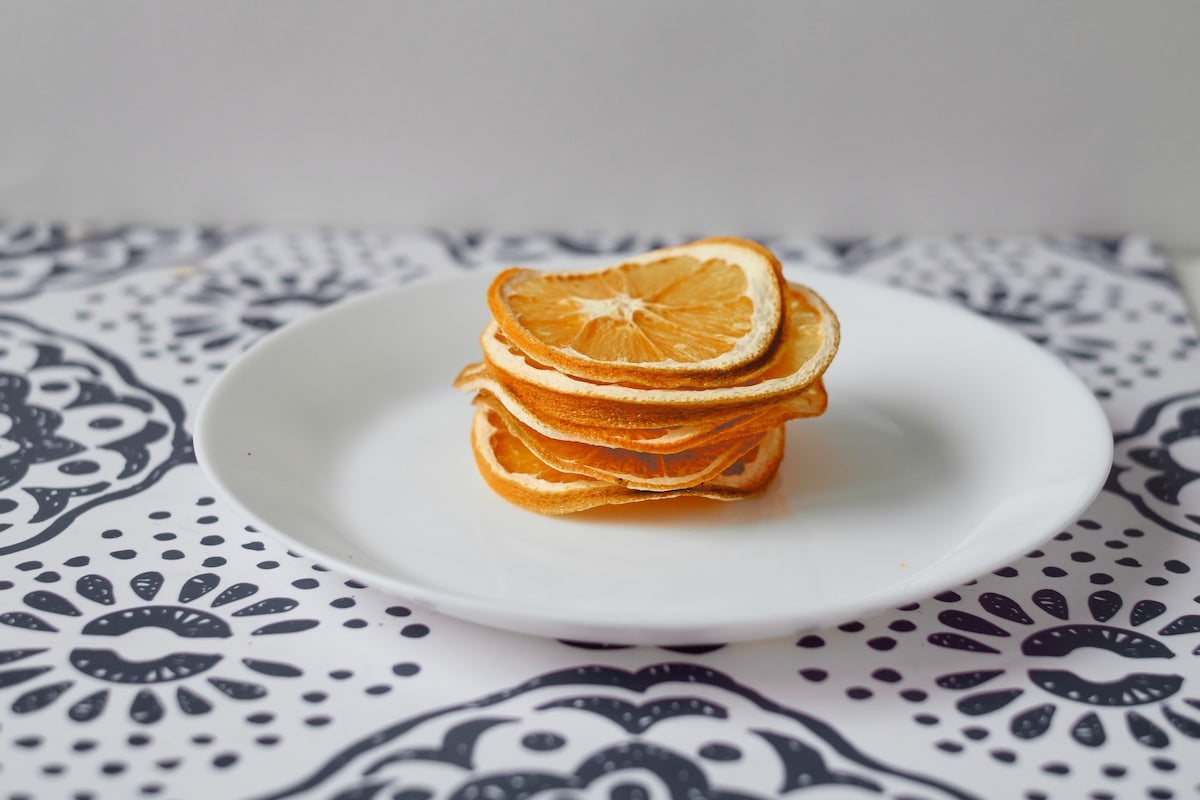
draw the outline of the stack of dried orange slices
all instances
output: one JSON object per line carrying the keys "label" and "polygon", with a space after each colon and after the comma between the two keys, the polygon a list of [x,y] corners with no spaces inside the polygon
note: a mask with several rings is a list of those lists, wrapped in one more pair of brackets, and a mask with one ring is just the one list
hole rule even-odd
{"label": "stack of dried orange slices", "polygon": [[565,514],[597,506],[692,495],[729,501],[764,491],[782,461],[787,420],[820,415],[828,402],[821,378],[837,350],[839,333],[836,315],[812,289],[785,281],[775,255],[755,242],[732,238],[712,238],[647,253],[613,266],[591,271],[543,272],[513,267],[496,276],[486,296],[493,319],[481,336],[483,360],[464,368],[454,385],[476,396],[471,446],[485,482],[509,501],[542,514]]}

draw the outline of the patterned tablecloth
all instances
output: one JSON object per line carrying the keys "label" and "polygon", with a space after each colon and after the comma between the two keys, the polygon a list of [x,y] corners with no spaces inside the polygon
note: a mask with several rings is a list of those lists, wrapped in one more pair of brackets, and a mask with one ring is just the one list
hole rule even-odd
{"label": "patterned tablecloth", "polygon": [[272,330],[364,290],[522,262],[564,265],[585,257],[628,254],[693,237],[523,235],[185,229],[8,224],[0,233],[0,798],[330,798],[361,800],[548,797],[649,798],[871,797],[1192,798],[1200,789],[1200,358],[1195,326],[1159,252],[1144,239],[1014,238],[879,239],[836,242],[764,236],[785,262],[945,298],[1026,335],[1063,359],[1100,397],[1115,432],[1115,464],[1104,492],[1086,512],[1036,551],[969,584],[877,616],[808,635],[739,645],[667,648],[584,645],[513,635],[425,612],[287,551],[216,501],[193,456],[189,431],[201,396],[227,363]]}

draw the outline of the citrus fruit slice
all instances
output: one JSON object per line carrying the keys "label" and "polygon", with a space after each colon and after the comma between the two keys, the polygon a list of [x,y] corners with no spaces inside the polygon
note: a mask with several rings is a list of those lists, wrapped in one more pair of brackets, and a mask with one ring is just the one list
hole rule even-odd
{"label": "citrus fruit slice", "polygon": [[794,397],[749,409],[741,409],[697,421],[647,428],[624,424],[609,426],[583,424],[570,417],[557,417],[546,413],[545,409],[529,407],[489,373],[485,365],[477,363],[462,370],[454,386],[463,391],[476,393],[477,400],[497,410],[503,409],[525,425],[550,438],[608,447],[628,449],[646,453],[667,454],[702,446],[735,435],[762,433],[791,419],[819,416],[827,407],[827,395],[819,378]]}
{"label": "citrus fruit slice", "polygon": [[587,425],[649,427],[695,422],[753,406],[792,398],[821,376],[838,349],[839,337],[837,318],[822,298],[809,288],[789,283],[782,338],[759,375],[742,384],[707,388],[670,389],[595,382],[568,375],[531,358],[505,337],[495,322],[491,323],[480,338],[486,364],[495,377],[527,406],[556,417],[573,419]]}
{"label": "citrus fruit slice", "polygon": [[634,489],[653,491],[690,488],[713,479],[762,441],[763,433],[740,434],[676,453],[654,454],[631,449],[610,447],[551,438],[523,424],[498,404],[483,404],[499,416],[509,433],[515,436],[530,452],[547,465],[559,471],[587,476]]}
{"label": "citrus fruit slice", "polygon": [[715,238],[653,251],[600,270],[549,273],[513,267],[497,276],[488,291],[488,304],[499,330],[519,349],[540,363],[580,379],[671,387],[720,377],[755,364],[769,353],[780,329],[783,302],[781,267],[770,251],[747,239]]}
{"label": "citrus fruit slice", "polygon": [[567,514],[605,505],[693,496],[721,500],[733,500],[755,495],[765,490],[776,472],[784,454],[785,433],[782,427],[771,430],[759,444],[710,482],[693,488],[659,492],[639,491],[580,475],[559,471],[542,462],[515,436],[508,431],[499,415],[485,408],[477,408],[472,427],[472,447],[479,470],[486,483],[498,494],[516,505],[542,514]]}

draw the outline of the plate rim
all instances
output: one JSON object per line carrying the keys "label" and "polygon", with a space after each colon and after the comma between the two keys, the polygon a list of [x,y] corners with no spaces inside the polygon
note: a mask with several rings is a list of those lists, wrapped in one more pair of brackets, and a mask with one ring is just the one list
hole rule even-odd
{"label": "plate rim", "polygon": [[[582,620],[577,616],[509,600],[483,599],[410,581],[354,563],[296,538],[270,524],[244,502],[223,477],[210,452],[209,432],[213,415],[234,376],[270,354],[299,331],[352,313],[355,307],[455,283],[482,281],[480,272],[428,278],[418,283],[369,290],[288,324],[257,341],[222,372],[204,394],[195,414],[193,438],[197,463],[216,494],[260,532],[320,564],[384,590],[416,606],[478,624],[533,636],[627,644],[681,645],[713,644],[781,637],[792,637],[915,601],[961,585],[1009,562],[1052,537],[1055,531],[1072,520],[1101,494],[1110,471],[1114,449],[1111,425],[1103,408],[1081,378],[1057,357],[1020,334],[948,300],[832,272],[785,266],[785,276],[818,284],[826,282],[904,297],[905,302],[931,305],[970,324],[993,330],[1053,369],[1079,390],[1091,424],[1105,431],[1103,458],[1096,461],[1086,486],[1052,523],[1049,517],[1034,537],[1015,537],[1020,544],[997,549],[997,556],[978,569],[968,562],[955,569],[930,572],[926,568],[859,599],[823,606],[817,614],[791,608],[769,616],[759,615],[753,621],[712,626],[661,624],[623,620]],[[546,633],[547,628],[572,628],[573,633]]]}

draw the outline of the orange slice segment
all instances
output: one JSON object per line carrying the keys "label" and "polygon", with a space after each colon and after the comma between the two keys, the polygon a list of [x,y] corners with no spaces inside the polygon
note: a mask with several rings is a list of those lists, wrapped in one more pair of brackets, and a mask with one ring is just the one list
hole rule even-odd
{"label": "orange slice segment", "polygon": [[518,349],[539,362],[574,377],[593,381],[643,383],[652,386],[672,386],[725,375],[755,364],[769,353],[779,331],[783,305],[780,264],[769,251],[747,239],[706,239],[686,245],[657,250],[600,270],[546,273],[513,267],[497,276],[488,291],[488,304],[499,329]]}
{"label": "orange slice segment", "polygon": [[585,476],[562,472],[546,465],[524,446],[520,439],[508,431],[499,415],[485,408],[477,408],[472,428],[472,447],[479,470],[486,483],[498,494],[518,506],[543,514],[568,514],[599,506],[692,496],[721,500],[733,500],[755,495],[765,490],[776,472],[784,454],[785,434],[783,427],[771,430],[759,444],[710,482],[693,488],[658,492],[635,490]]}

